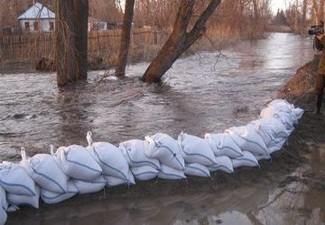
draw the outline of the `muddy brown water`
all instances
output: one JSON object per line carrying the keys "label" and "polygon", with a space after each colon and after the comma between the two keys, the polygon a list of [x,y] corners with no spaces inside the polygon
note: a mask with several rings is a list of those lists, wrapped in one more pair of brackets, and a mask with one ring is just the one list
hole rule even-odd
{"label": "muddy brown water", "polygon": [[[0,110],[0,160],[19,162],[19,147],[24,146],[30,155],[41,152],[47,152],[51,143],[57,146],[76,144],[87,145],[85,137],[87,131],[92,131],[94,141],[106,141],[114,144],[134,138],[142,139],[146,136],[160,132],[166,133],[176,138],[181,131],[203,137],[206,132],[221,132],[232,126],[243,125],[258,118],[260,111],[265,104],[275,97],[281,86],[295,73],[296,69],[313,58],[312,42],[310,38],[287,34],[274,33],[266,39],[254,42],[244,42],[220,52],[203,52],[177,61],[165,76],[163,85],[147,85],[138,80],[149,64],[142,63],[127,67],[127,79],[117,80],[110,76],[99,82],[106,71],[91,72],[87,83],[68,90],[58,90],[55,85],[55,74],[0,74],[0,93],[1,97]],[[77,204],[73,202],[37,210],[28,209],[17,216],[13,213],[9,213],[7,224],[324,224],[324,194],[300,182],[290,183],[295,187],[276,188],[271,185],[252,184],[216,193],[201,193],[175,196],[108,199]],[[314,164],[322,164],[321,157],[314,157]],[[316,171],[325,170],[322,165]]]}

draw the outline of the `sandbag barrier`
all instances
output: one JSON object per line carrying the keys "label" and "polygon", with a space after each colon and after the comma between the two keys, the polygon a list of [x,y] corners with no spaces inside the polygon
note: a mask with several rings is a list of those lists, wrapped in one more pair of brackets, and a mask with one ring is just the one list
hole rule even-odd
{"label": "sandbag barrier", "polygon": [[184,179],[188,176],[211,177],[211,172],[222,171],[232,174],[237,167],[252,167],[259,166],[259,160],[270,159],[272,153],[280,150],[294,129],[294,126],[302,116],[304,111],[281,99],[276,99],[269,103],[260,113],[260,118],[244,126],[232,127],[221,133],[207,133],[203,138],[181,132],[176,140],[166,134],[158,133],[152,136],[147,136],[142,140],[131,140],[120,143],[118,147],[107,142],[93,142],[91,132],[87,133],[88,146],[72,145],[65,147],[60,147],[54,152],[53,145],[49,154],[37,154],[31,157],[27,156],[24,148],[21,149],[21,161],[17,164],[5,161],[0,164],[0,224],[5,224],[7,217],[7,213],[17,210],[20,205],[29,205],[38,209],[40,199],[47,204],[55,204],[68,199],[78,194],[95,193],[106,187],[111,187],[121,185],[135,185],[137,181],[144,181],[156,178],[172,180]]}

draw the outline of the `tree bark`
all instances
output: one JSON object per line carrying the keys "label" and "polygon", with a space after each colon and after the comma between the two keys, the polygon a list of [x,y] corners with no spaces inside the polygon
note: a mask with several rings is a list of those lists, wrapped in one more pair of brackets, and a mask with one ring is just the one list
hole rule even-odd
{"label": "tree bark", "polygon": [[142,77],[142,81],[149,83],[156,83],[160,82],[161,78],[168,70],[179,57],[194,43],[203,35],[206,29],[206,23],[209,18],[221,2],[221,0],[210,0],[210,2],[206,9],[203,11],[190,31],[187,31],[191,20],[193,16],[193,11],[195,4],[195,0],[182,0],[179,8],[173,30],[169,38],[156,57],[151,63]]}
{"label": "tree bark", "polygon": [[133,19],[134,9],[135,0],[127,0],[126,3],[125,8],[125,12],[123,22],[123,26],[121,39],[119,55],[118,62],[116,70],[115,75],[121,77],[121,76],[125,76],[125,70],[127,63],[128,51],[129,53],[130,40],[132,24]]}
{"label": "tree bark", "polygon": [[88,0],[56,0],[56,55],[57,77],[57,84],[59,87],[82,80],[87,80],[87,54],[88,32],[88,8],[89,10]]}

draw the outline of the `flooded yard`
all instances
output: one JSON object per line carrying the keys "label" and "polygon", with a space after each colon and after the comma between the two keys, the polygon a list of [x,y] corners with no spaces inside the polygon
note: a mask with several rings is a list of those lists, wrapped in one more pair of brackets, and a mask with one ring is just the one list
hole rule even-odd
{"label": "flooded yard", "polygon": [[[24,145],[29,155],[49,151],[49,145],[61,146],[75,144],[87,145],[86,136],[87,131],[92,131],[95,141],[105,141],[117,145],[121,142],[136,138],[140,139],[158,132],[166,133],[175,138],[183,131],[187,133],[203,137],[205,133],[219,133],[232,126],[244,125],[258,118],[260,111],[266,103],[275,98],[279,89],[295,72],[301,66],[313,58],[312,39],[290,34],[274,33],[266,39],[254,42],[244,42],[220,52],[202,52],[192,56],[178,60],[165,76],[163,85],[145,85],[139,79],[147,67],[147,63],[131,65],[127,68],[127,78],[120,80],[110,76],[99,82],[106,71],[90,72],[88,83],[79,85],[72,90],[58,90],[55,81],[55,74],[0,74],[0,94],[2,100],[0,104],[0,160],[20,162],[19,148]],[[314,150],[310,155],[310,162],[289,172],[278,169],[277,161],[281,155],[272,161],[263,162],[262,166],[251,171],[243,169],[228,176],[222,174],[213,180],[187,180],[174,183],[159,180],[140,184],[141,188],[133,187],[121,187],[122,190],[103,192],[90,196],[77,196],[66,202],[51,206],[41,204],[40,209],[32,209],[24,206],[21,211],[8,214],[7,224],[182,224],[325,224],[324,165],[324,142],[318,145],[309,147]],[[298,130],[293,138],[294,142],[308,147],[308,140],[300,140],[306,135]],[[290,176],[280,186],[271,181],[281,182],[281,177],[285,174]],[[148,192],[133,194],[148,187],[153,187]],[[166,187],[166,193],[160,186]]]}

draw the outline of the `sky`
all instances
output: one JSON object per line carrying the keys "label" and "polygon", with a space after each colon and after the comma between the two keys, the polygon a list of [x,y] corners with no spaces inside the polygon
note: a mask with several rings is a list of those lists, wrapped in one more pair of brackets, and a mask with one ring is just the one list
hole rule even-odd
{"label": "sky", "polygon": [[276,14],[278,9],[286,10],[284,9],[289,6],[289,1],[287,0],[271,0],[271,7],[272,13],[275,15]]}

